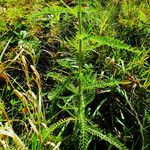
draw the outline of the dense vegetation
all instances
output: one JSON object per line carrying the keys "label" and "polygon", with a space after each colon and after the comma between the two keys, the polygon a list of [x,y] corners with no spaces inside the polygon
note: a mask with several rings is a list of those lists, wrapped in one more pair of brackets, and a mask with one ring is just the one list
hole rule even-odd
{"label": "dense vegetation", "polygon": [[88,150],[96,150],[100,149],[105,150],[150,150],[150,144],[150,56],[150,0],[47,0],[0,0],[0,71],[0,149],[13,150],[19,149],[26,150],[68,150],[73,149]]}

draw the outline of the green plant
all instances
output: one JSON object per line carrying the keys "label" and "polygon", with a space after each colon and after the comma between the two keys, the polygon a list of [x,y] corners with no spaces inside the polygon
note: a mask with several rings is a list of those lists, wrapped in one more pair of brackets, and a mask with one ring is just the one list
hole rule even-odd
{"label": "green plant", "polygon": [[[104,37],[92,36],[86,33],[83,33],[82,18],[81,0],[79,3],[78,21],[79,19],[79,31],[78,31],[76,36],[74,39],[68,40],[69,44],[73,46],[76,50],[75,54],[74,54],[75,57],[71,59],[76,61],[75,64],[77,64],[78,72],[74,71],[71,75],[73,80],[75,80],[78,84],[76,88],[72,83],[75,81],[71,82],[71,78],[67,79],[69,77],[63,77],[62,75],[58,74],[49,73],[48,76],[56,79],[62,82],[63,87],[66,87],[69,91],[74,93],[75,94],[66,100],[65,101],[65,97],[61,97],[65,103],[64,106],[62,106],[58,105],[65,110],[77,119],[77,122],[75,123],[74,132],[76,139],[79,134],[79,148],[82,149],[87,149],[88,146],[90,142],[89,133],[93,135],[95,135],[117,147],[120,149],[126,149],[120,142],[111,136],[102,134],[102,132],[95,128],[94,127],[86,117],[86,108],[89,103],[94,100],[94,93],[96,88],[104,88],[110,86],[114,86],[122,82],[120,80],[120,82],[114,79],[115,80],[111,82],[99,81],[97,80],[97,76],[93,71],[92,73],[92,68],[87,69],[83,69],[83,59],[86,59],[90,50],[93,50],[93,48],[104,45],[115,47],[119,49],[124,49],[135,52],[140,52],[138,51],[133,49],[117,40],[113,39],[109,37]],[[49,98],[51,101],[60,95],[65,89],[59,86],[61,85],[59,83],[55,91],[53,89],[53,91],[49,93]],[[66,60],[62,60],[61,65],[71,69],[72,70],[69,65],[71,65]],[[89,44],[89,46],[87,50],[82,47],[86,47],[85,44]],[[72,114],[72,108],[75,112],[75,114]],[[90,42],[91,40],[92,44],[90,46]],[[78,57],[75,56],[76,55],[76,53]],[[90,94],[92,95],[87,95]]]}
{"label": "green plant", "polygon": [[[65,1],[39,1],[33,0],[30,2],[24,1],[18,2],[10,0],[4,0],[0,9],[2,23],[0,24],[0,28],[2,43],[0,49],[0,105],[1,109],[0,113],[1,127],[1,131],[8,135],[0,134],[1,147],[16,148],[19,140],[19,147],[36,150],[34,149],[96,149],[100,146],[104,149],[149,149],[149,55],[149,45],[147,41],[149,35],[148,28],[149,5],[147,0],[143,2],[127,0],[87,1],[80,0],[71,2]],[[14,135],[9,136],[5,123],[9,123],[9,126]],[[14,11],[12,13],[12,6]]]}

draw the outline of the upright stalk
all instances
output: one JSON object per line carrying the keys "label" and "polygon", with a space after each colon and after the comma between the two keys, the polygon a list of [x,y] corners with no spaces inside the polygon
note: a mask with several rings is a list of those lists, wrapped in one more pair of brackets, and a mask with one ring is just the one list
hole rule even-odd
{"label": "upright stalk", "polygon": [[80,36],[79,41],[79,113],[84,110],[82,110],[83,98],[82,83],[82,78],[81,80],[82,74],[82,41],[81,37],[82,31],[82,12],[81,8],[82,0],[77,1],[80,2],[78,4],[79,10],[78,14],[79,28],[79,38]]}

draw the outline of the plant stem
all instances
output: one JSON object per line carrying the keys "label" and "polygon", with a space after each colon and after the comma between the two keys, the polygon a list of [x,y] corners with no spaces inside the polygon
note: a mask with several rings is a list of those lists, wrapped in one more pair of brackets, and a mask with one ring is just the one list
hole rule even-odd
{"label": "plant stem", "polygon": [[79,43],[79,114],[82,110],[83,97],[82,84],[82,78],[81,80],[82,74],[82,41],[81,37],[82,31],[82,12],[81,8],[82,0],[77,1],[80,3],[78,4],[79,10],[78,14],[79,28],[79,38],[80,36]]}

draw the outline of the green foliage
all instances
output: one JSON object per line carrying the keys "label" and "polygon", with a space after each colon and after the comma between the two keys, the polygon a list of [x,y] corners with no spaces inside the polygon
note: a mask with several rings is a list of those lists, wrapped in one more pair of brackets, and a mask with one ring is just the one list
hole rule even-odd
{"label": "green foliage", "polygon": [[101,130],[89,127],[88,129],[87,127],[87,132],[89,132],[89,133],[98,137],[101,139],[106,141],[113,145],[119,149],[123,150],[127,150],[127,148],[121,143],[120,142],[117,138],[114,138],[111,134],[105,135],[103,134]]}
{"label": "green foliage", "polygon": [[79,131],[80,129],[79,133],[80,131],[79,140],[79,149],[80,149],[83,150],[81,149],[86,150],[87,149],[90,141],[89,140],[89,136],[86,130],[87,128],[87,123],[85,118],[84,113],[79,112],[81,113],[79,119]]}
{"label": "green foliage", "polygon": [[1,36],[0,57],[0,119],[4,128],[7,124],[3,125],[6,121],[15,135],[0,134],[0,146],[7,149],[13,148],[17,148],[17,140],[22,145],[34,150],[51,149],[81,149],[81,150],[102,148],[103,149],[112,149],[115,147],[120,150],[133,149],[149,150],[149,132],[150,114],[149,110],[150,104],[149,99],[150,89],[149,46],[149,18],[150,12],[148,0],[140,1],[130,0],[82,1],[71,1],[65,0],[58,1],[32,0],[30,1],[2,0],[0,8],[0,32]]}
{"label": "green foliage", "polygon": [[[64,124],[70,122],[70,121],[74,121],[76,119],[69,117],[71,118],[68,118],[62,119],[57,122],[56,122],[50,126],[47,130],[43,130],[42,136],[43,134],[42,141],[42,142],[46,141],[44,140],[48,138],[47,137],[51,135],[52,132]],[[56,139],[51,139],[54,140]],[[53,136],[53,138],[54,138],[54,137]]]}

